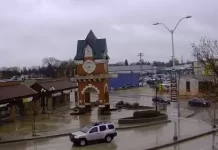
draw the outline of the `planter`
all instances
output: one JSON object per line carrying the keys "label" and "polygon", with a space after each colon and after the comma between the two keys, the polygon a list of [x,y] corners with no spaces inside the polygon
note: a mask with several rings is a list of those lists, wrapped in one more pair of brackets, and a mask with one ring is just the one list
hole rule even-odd
{"label": "planter", "polygon": [[145,123],[149,123],[153,122],[160,121],[168,120],[168,116],[165,114],[161,114],[161,115],[157,117],[143,118],[136,118],[130,117],[122,118],[118,119],[118,123],[121,124],[132,124]]}
{"label": "planter", "polygon": [[138,102],[137,104],[137,102],[132,104],[127,102],[125,103],[122,101],[120,101],[116,103],[115,107],[119,109],[123,109],[121,108],[125,109],[132,110],[141,110],[145,109],[143,110],[148,109],[154,109],[154,107],[146,106],[140,106]]}
{"label": "planter", "polygon": [[117,111],[119,109],[115,107],[116,108],[110,108],[110,111]]}
{"label": "planter", "polygon": [[84,109],[80,109],[79,107],[75,107],[71,110],[73,110],[73,112],[69,114],[72,115],[81,115],[86,113],[88,112]]}

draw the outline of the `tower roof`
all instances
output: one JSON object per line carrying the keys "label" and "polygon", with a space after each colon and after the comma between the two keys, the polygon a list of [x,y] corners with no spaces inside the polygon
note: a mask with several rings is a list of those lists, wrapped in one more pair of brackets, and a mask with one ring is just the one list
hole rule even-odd
{"label": "tower roof", "polygon": [[93,58],[96,59],[109,59],[109,57],[107,53],[107,48],[106,39],[97,39],[97,38],[93,32],[94,31],[90,30],[85,40],[78,40],[77,49],[77,53],[74,59],[75,60],[83,60],[84,58],[84,50],[87,45],[88,45],[92,48],[93,52]]}
{"label": "tower roof", "polygon": [[86,40],[96,40],[97,38],[93,32],[94,31],[90,30],[86,38]]}

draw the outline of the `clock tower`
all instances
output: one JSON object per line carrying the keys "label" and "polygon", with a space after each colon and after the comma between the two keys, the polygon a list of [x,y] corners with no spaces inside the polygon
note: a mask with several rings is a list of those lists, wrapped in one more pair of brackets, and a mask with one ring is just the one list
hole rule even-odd
{"label": "clock tower", "polygon": [[85,40],[78,40],[77,48],[77,52],[75,58],[74,58],[76,65],[76,70],[75,79],[77,80],[78,84],[78,100],[79,100],[78,104],[81,111],[91,111],[90,94],[92,91],[96,92],[98,96],[99,108],[99,114],[104,114],[109,112],[110,106],[109,102],[108,83],[108,62],[109,58],[107,48],[106,39],[97,39],[93,32],[92,33],[92,29],[88,34]]}

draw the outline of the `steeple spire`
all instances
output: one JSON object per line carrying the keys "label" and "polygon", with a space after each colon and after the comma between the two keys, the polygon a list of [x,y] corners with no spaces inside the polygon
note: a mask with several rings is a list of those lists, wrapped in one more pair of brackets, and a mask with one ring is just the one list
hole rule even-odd
{"label": "steeple spire", "polygon": [[91,29],[86,38],[86,39],[93,40],[95,41],[97,38],[93,32]]}

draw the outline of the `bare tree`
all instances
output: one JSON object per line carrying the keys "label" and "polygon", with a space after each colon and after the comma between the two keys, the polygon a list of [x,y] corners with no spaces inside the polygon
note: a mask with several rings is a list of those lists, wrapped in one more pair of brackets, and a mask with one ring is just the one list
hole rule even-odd
{"label": "bare tree", "polygon": [[205,121],[206,121],[212,124],[215,129],[216,125],[217,123],[218,125],[218,120],[216,115],[218,96],[218,44],[217,40],[211,40],[206,38],[202,38],[199,44],[192,44],[193,52],[194,57],[195,57],[200,65],[201,69],[201,72],[205,72],[203,73],[204,74],[198,75],[198,79],[201,80],[202,86],[199,92],[199,96],[211,102],[211,108],[207,110],[208,114],[207,116],[204,116]]}
{"label": "bare tree", "polygon": [[75,62],[71,59],[68,60],[67,70],[69,75],[72,75],[74,70],[75,68],[76,70],[76,67]]}
{"label": "bare tree", "polygon": [[47,57],[45,58],[44,58],[42,62],[44,66],[49,66],[49,65],[53,67],[58,67],[60,65],[61,61],[53,57]]}
{"label": "bare tree", "polygon": [[[201,79],[199,80],[203,81],[203,87],[199,92],[199,96],[211,102],[211,107],[203,110],[207,113],[203,113],[202,119],[207,122],[211,124],[213,128],[217,128],[216,127],[218,123],[217,113],[218,91],[218,44],[217,40],[211,40],[206,38],[202,38],[199,44],[192,44],[193,52],[194,57],[196,58],[198,63],[200,64],[201,72],[203,72],[203,73],[200,77]],[[217,150],[215,142],[216,131],[213,134],[212,144],[212,148],[213,150]]]}

